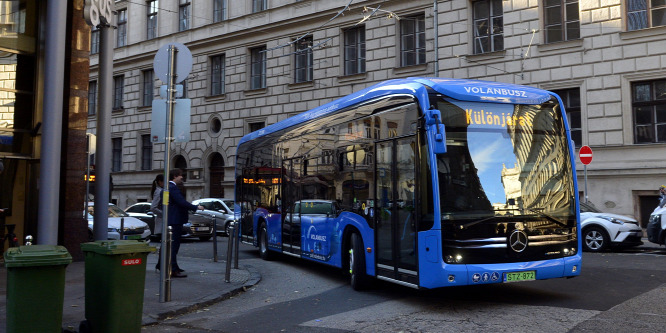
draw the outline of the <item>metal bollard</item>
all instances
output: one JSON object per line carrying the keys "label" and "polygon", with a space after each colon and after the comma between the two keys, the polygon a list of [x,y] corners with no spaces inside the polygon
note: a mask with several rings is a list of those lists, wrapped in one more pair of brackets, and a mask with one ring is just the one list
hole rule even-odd
{"label": "metal bollard", "polygon": [[217,245],[217,229],[216,220],[215,216],[212,217],[213,225],[213,252],[214,250],[213,256],[213,260],[214,262],[218,262]]}
{"label": "metal bollard", "polygon": [[124,217],[121,217],[120,224],[120,229],[119,233],[120,233],[119,239],[122,240],[124,237]]}
{"label": "metal bollard", "polygon": [[[234,231],[232,234],[234,235],[233,239],[234,245],[234,268],[238,270],[238,261],[239,257],[238,253],[239,249],[240,229],[240,225],[238,221],[234,221],[233,223],[234,227]],[[233,241],[231,235],[229,240],[229,241]]]}
{"label": "metal bollard", "polygon": [[[227,254],[226,269],[225,278],[225,282],[228,283],[230,282],[230,278],[231,264],[233,247],[233,243],[231,239],[229,239],[228,244]],[[235,230],[233,224],[230,228],[232,234]]]}
{"label": "metal bollard", "polygon": [[163,258],[166,259],[161,261],[162,267],[160,273],[164,275],[162,275],[163,285],[161,285],[160,296],[160,302],[171,302],[171,258],[172,230],[172,226],[168,226],[167,231],[165,243],[165,248],[161,249],[165,253]]}

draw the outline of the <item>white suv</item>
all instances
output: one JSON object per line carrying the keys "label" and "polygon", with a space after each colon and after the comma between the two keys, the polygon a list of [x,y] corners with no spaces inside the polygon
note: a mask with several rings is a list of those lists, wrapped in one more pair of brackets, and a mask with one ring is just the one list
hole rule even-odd
{"label": "white suv", "polygon": [[583,250],[593,252],[599,252],[612,247],[628,247],[641,245],[643,244],[641,240],[643,233],[642,229],[637,221],[630,217],[608,213],[603,213],[590,203],[580,203],[580,210],[583,243]]}

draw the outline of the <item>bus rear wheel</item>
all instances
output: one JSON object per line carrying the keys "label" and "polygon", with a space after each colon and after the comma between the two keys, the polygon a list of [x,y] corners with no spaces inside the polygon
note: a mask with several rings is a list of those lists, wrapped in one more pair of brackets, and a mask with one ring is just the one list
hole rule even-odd
{"label": "bus rear wheel", "polygon": [[348,257],[349,261],[348,265],[349,265],[350,282],[351,286],[354,290],[364,290],[367,286],[367,281],[364,252],[362,239],[358,233],[352,233],[350,240],[349,255]]}
{"label": "bus rear wheel", "polygon": [[265,224],[262,224],[259,231],[259,245],[260,257],[264,260],[271,260],[272,258],[271,254],[268,248],[268,240],[267,229]]}

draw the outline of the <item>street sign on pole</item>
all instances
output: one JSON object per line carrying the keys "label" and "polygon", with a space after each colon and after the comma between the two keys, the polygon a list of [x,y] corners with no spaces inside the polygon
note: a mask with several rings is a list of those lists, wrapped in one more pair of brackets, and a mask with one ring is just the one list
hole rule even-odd
{"label": "street sign on pole", "polygon": [[582,146],[579,151],[579,158],[582,164],[586,165],[590,164],[593,158],[593,154],[592,149],[588,146]]}
{"label": "street sign on pole", "polygon": [[[172,124],[172,142],[188,142],[191,138],[190,134],[191,116],[191,99],[175,99],[173,115],[174,120]],[[156,143],[166,143],[166,127],[167,101],[162,99],[154,99],[152,103],[151,130],[151,142]]]}
{"label": "street sign on pole", "polygon": [[[169,75],[175,75],[173,83],[179,83],[186,79],[190,73],[192,68],[192,55],[189,49],[185,45],[178,43],[170,43],[162,46],[157,52],[154,58],[153,68],[156,75],[163,83],[168,84],[169,82]],[[175,61],[175,72],[171,73],[170,70],[170,65],[169,48],[172,47],[176,48],[174,63]]]}

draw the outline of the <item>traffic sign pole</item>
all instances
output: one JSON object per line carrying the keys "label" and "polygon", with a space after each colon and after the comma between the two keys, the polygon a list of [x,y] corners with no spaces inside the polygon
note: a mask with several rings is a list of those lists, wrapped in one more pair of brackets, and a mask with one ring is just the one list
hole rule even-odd
{"label": "traffic sign pole", "polygon": [[176,58],[177,48],[173,45],[169,45],[168,50],[168,64],[167,102],[166,123],[165,143],[164,170],[163,207],[163,216],[161,245],[160,260],[162,267],[160,267],[161,279],[160,302],[167,302],[171,301],[171,278],[170,273],[171,258],[166,255],[171,251],[166,251],[168,230],[169,180],[170,160],[170,152],[173,133],[173,107],[175,91],[175,78]]}
{"label": "traffic sign pole", "polygon": [[587,164],[585,164],[584,167],[584,189],[585,203],[588,203],[588,198],[587,181]]}
{"label": "traffic sign pole", "polygon": [[584,191],[585,201],[587,204],[588,200],[587,179],[587,165],[590,164],[593,158],[593,154],[592,149],[588,146],[582,146],[579,151],[579,158],[581,162],[584,166]]}
{"label": "traffic sign pole", "polygon": [[[161,46],[155,56],[153,65],[154,71],[159,79],[166,84],[166,109],[155,110],[157,105],[161,108],[163,104],[153,100],[153,117],[159,115],[165,119],[164,132],[157,129],[161,124],[152,119],[151,137],[153,142],[161,142],[160,134],[164,133],[165,150],[164,155],[164,187],[162,196],[163,218],[160,260],[160,302],[167,302],[171,300],[170,255],[167,256],[169,243],[168,220],[169,189],[170,156],[171,144],[174,140],[174,112],[178,111],[176,97],[176,84],[186,79],[192,68],[192,56],[190,51],[185,45],[177,43],[172,43]],[[189,139],[189,115],[190,101],[186,100],[181,103],[186,109],[188,118],[186,130],[180,129],[177,135],[181,142]]]}

